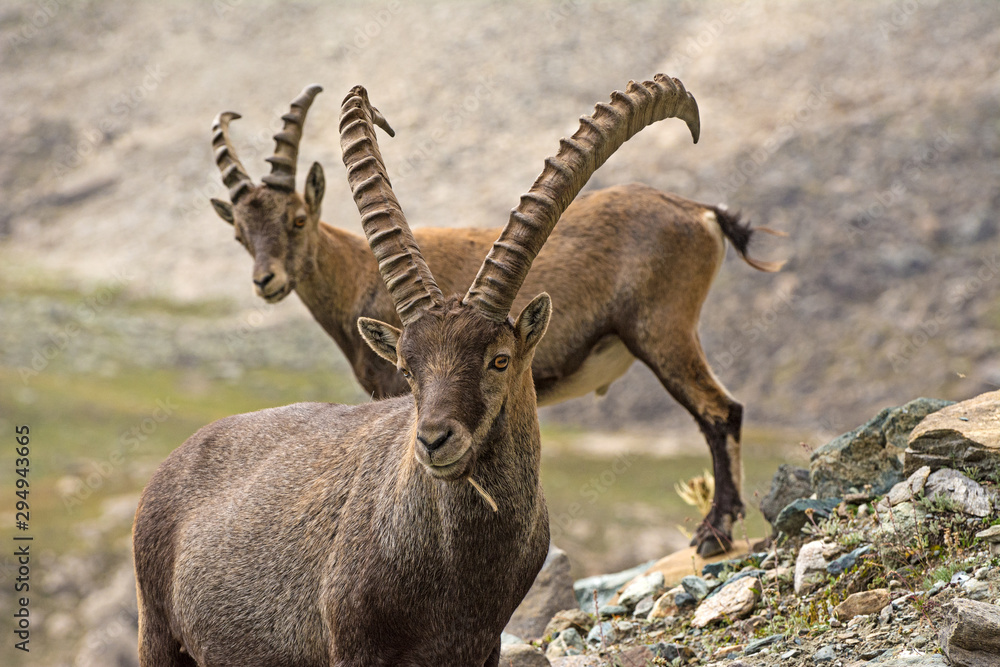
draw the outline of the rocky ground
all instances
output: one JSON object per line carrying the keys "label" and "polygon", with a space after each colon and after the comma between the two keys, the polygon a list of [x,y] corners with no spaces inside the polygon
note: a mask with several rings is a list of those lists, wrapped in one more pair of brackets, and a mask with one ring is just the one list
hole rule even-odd
{"label": "rocky ground", "polygon": [[[536,639],[530,645],[510,636],[507,652],[511,666],[682,665],[780,666],[985,667],[1000,664],[1000,430],[1000,391],[964,403],[950,404],[922,399],[881,414],[814,453],[810,470],[782,469],[761,508],[774,527],[776,537],[758,545],[736,545],[740,553],[704,562],[689,549],[625,572],[575,581],[576,605],[533,627],[518,616],[508,629]],[[921,464],[946,452],[954,468]],[[543,584],[557,591],[555,564]],[[894,439],[908,441],[901,465]],[[536,619],[549,618],[528,594]],[[903,469],[920,466],[904,477]]]}

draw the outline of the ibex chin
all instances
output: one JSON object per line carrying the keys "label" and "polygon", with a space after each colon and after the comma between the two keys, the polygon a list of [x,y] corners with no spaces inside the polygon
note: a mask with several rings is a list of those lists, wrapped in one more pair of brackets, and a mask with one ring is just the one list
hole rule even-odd
{"label": "ibex chin", "polygon": [[[756,269],[775,272],[781,264],[755,261],[746,253],[753,230],[721,207],[707,206],[639,184],[604,189],[581,197],[569,205],[527,277],[525,294],[547,291],[558,305],[546,336],[534,354],[533,373],[539,406],[595,392],[601,394],[638,359],[653,371],[670,394],[690,412],[707,438],[717,483],[714,505],[692,541],[703,556],[721,552],[729,546],[732,522],[742,512],[741,405],[733,399],[710,370],[696,332],[701,308],[725,255],[724,239],[728,239],[743,259]],[[294,191],[296,157],[306,113],[320,86],[309,86],[295,100],[276,141],[271,173],[255,186],[236,156],[227,134],[230,120],[240,117],[231,111],[218,115],[213,125],[213,147],[232,203],[212,199],[216,213],[235,227],[236,237],[254,257],[253,279],[258,295],[273,303],[294,291],[344,353],[364,390],[377,398],[400,395],[411,389],[396,367],[380,358],[363,340],[354,323],[363,316],[398,324],[391,300],[364,239],[319,221],[325,181],[321,165],[312,164],[302,197]],[[420,228],[413,232],[444,294],[458,293],[468,285],[499,230],[470,228]],[[687,121],[696,142],[700,127],[696,114]]]}
{"label": "ibex chin", "polygon": [[[413,394],[355,406],[300,404],[223,419],[200,430],[163,462],[141,495],[134,528],[134,553],[140,612],[140,663],[145,667],[240,665],[338,666],[357,665],[499,665],[501,631],[540,569],[548,548],[548,519],[539,479],[540,440],[531,359],[550,319],[551,299],[544,292],[530,301],[513,321],[508,314],[535,258],[560,216],[592,174],[622,143],[651,122],[674,116],[697,122],[697,107],[680,82],[658,75],[654,81],[630,85],[596,110],[561,147],[514,210],[464,296],[445,297],[424,260],[387,179],[372,124],[387,125],[359,86],[344,100],[340,125],[345,165],[368,242],[403,329],[366,317],[358,321],[359,332],[375,352],[399,368]],[[252,208],[255,196],[270,202],[271,192],[248,192],[239,205]]]}

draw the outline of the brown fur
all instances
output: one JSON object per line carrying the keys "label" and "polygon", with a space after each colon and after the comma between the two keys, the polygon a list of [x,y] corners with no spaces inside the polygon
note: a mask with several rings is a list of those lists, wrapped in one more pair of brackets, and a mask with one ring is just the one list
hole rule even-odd
{"label": "brown fur", "polygon": [[[692,414],[708,440],[718,484],[713,511],[696,537],[708,553],[723,548],[732,522],[740,512],[741,461],[729,461],[734,442],[738,452],[742,408],[726,391],[709,367],[696,332],[701,308],[724,256],[719,233],[729,239],[743,259],[759,270],[776,270],[781,264],[761,263],[747,257],[747,247],[754,230],[721,208],[705,205],[639,184],[611,187],[580,197],[568,207],[533,264],[521,293],[549,292],[557,306],[547,333],[536,352],[532,370],[540,406],[606,388],[636,358],[650,367],[670,394]],[[278,266],[287,280],[278,299],[293,289],[347,357],[360,383],[373,397],[393,396],[410,390],[398,371],[371,351],[352,324],[361,316],[399,323],[365,239],[320,222],[318,213],[309,211],[301,197],[289,194],[285,218],[272,218],[241,205],[236,208],[236,230],[253,256],[266,258],[255,263],[254,276]],[[444,294],[458,293],[474,278],[481,259],[498,235],[498,229],[448,228],[418,228],[413,232],[431,270]],[[597,350],[617,347],[625,353],[617,368],[577,386],[582,366]],[[310,217],[301,231],[291,226],[291,215],[301,207]],[[527,301],[522,296],[515,301],[515,311]]]}
{"label": "brown fur", "polygon": [[[415,394],[358,406],[306,403],[226,418],[200,430],[162,464],[142,494],[134,528],[134,552],[140,604],[140,664],[144,667],[254,665],[307,667],[337,665],[498,665],[500,633],[540,569],[548,547],[548,520],[539,480],[540,441],[530,365],[534,347],[545,328],[551,303],[543,295],[514,324],[490,322],[472,308],[453,300],[435,307],[403,331],[398,344],[398,363],[410,371]],[[469,430],[468,452],[457,469],[440,472],[419,462],[417,439],[433,420],[454,420]],[[465,479],[472,475],[499,505],[495,513]],[[501,372],[490,367],[497,354],[509,354],[511,363]]]}

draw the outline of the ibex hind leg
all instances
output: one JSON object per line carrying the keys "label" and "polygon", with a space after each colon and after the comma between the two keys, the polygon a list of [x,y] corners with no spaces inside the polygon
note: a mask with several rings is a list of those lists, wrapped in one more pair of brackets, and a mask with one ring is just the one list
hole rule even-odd
{"label": "ibex hind leg", "polygon": [[689,331],[662,331],[644,335],[638,326],[631,337],[622,336],[631,352],[651,369],[668,392],[693,416],[705,437],[711,453],[715,486],[712,508],[697,529],[691,544],[697,545],[699,555],[706,557],[727,551],[732,545],[732,530],[734,522],[743,514],[743,503],[741,498],[742,476],[741,440],[742,406],[731,397],[709,368],[697,336]]}
{"label": "ibex hind leg", "polygon": [[487,659],[484,663],[483,667],[498,667],[500,663],[501,647],[501,640],[498,638],[497,642]]}

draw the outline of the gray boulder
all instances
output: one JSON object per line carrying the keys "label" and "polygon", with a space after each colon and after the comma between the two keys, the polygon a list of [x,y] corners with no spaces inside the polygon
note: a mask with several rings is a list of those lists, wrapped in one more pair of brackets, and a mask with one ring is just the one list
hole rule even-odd
{"label": "gray boulder", "polygon": [[926,464],[935,470],[942,468],[975,469],[979,479],[992,475],[1000,474],[1000,391],[994,391],[949,406],[923,420],[910,436],[904,458],[904,468],[912,471]]}
{"label": "gray boulder", "polygon": [[986,603],[958,598],[952,601],[951,608],[945,617],[939,636],[943,651],[951,663],[958,667],[995,667],[1000,664],[1000,607]]}
{"label": "gray boulder", "polygon": [[871,485],[873,494],[883,494],[903,479],[902,453],[906,444],[906,438],[927,415],[949,406],[951,402],[935,399],[919,398],[902,406],[884,409],[869,421],[856,429],[838,437],[815,451],[810,458],[810,482],[819,498],[840,497],[863,490],[866,485]]}
{"label": "gray boulder", "polygon": [[505,632],[530,640],[542,637],[547,624],[556,612],[577,606],[570,569],[570,564],[566,553],[554,545],[550,545],[550,549],[546,559],[531,588],[514,613],[505,628]]}
{"label": "gray boulder", "polygon": [[809,497],[812,493],[809,470],[787,464],[781,464],[773,476],[770,491],[761,501],[759,507],[766,520],[773,526],[781,510],[794,501],[800,499]]}

